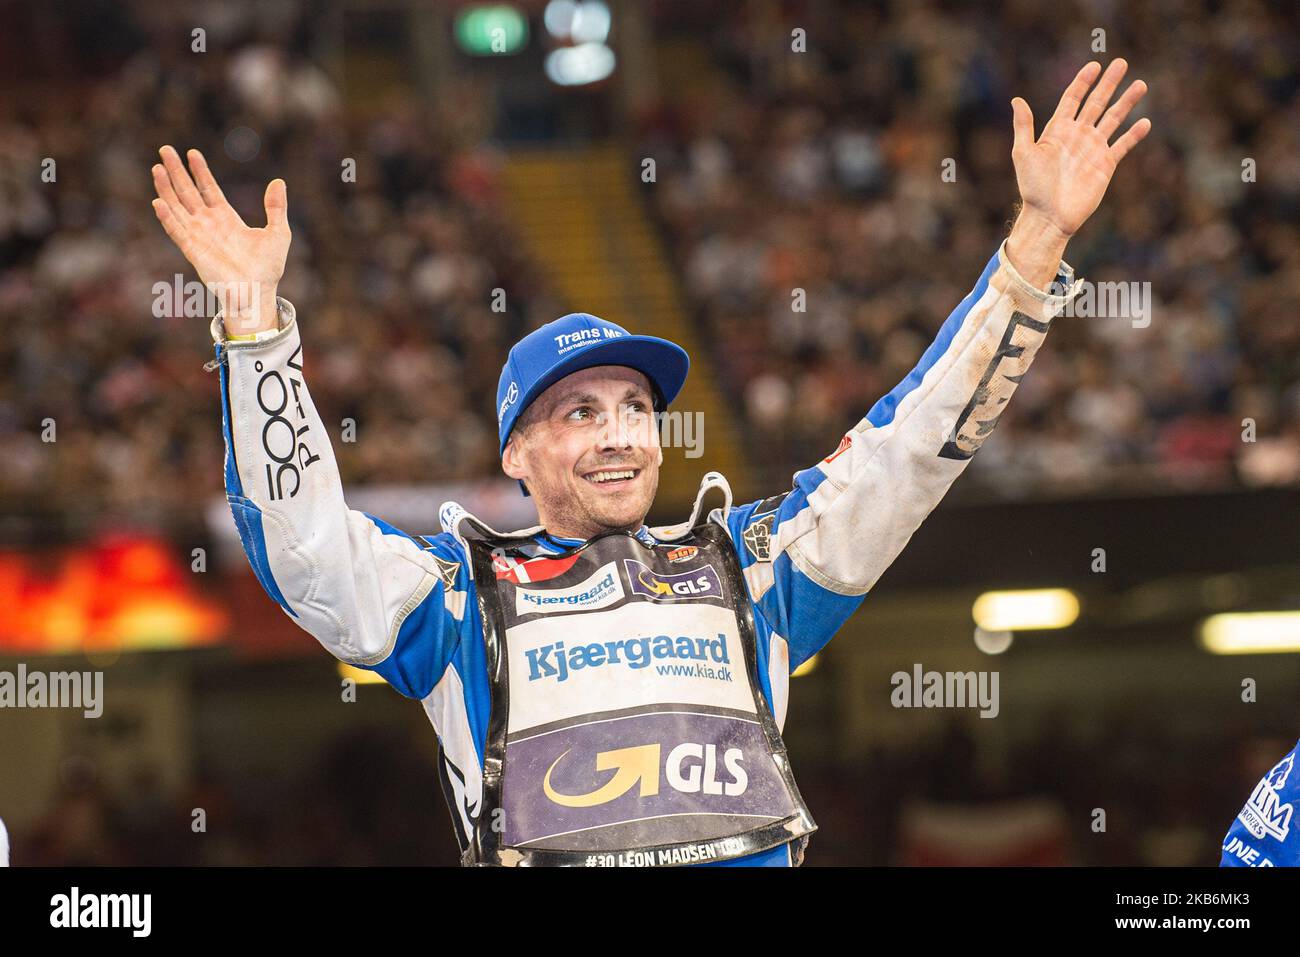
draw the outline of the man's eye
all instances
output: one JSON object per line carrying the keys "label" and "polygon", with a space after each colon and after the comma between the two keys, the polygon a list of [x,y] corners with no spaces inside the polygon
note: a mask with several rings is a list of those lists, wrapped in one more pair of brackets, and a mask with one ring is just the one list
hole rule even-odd
{"label": "man's eye", "polygon": [[577,418],[586,418],[595,415],[589,407],[577,407],[569,413],[568,418],[572,419]]}

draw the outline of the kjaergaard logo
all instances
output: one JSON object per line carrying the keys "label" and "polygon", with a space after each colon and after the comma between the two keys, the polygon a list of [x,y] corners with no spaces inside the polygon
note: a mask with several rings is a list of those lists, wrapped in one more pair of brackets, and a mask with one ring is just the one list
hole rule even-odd
{"label": "kjaergaard logo", "polygon": [[602,566],[584,581],[568,588],[548,590],[516,588],[516,611],[517,615],[559,613],[606,607],[624,598],[625,594],[614,563],[610,562]]}
{"label": "kjaergaard logo", "polygon": [[706,565],[698,569],[670,575],[659,574],[648,566],[634,559],[624,559],[624,566],[631,584],[632,593],[647,597],[654,601],[672,602],[700,598],[722,598],[720,578],[712,565]]}
{"label": "kjaergaard logo", "polygon": [[644,669],[656,661],[655,673],[664,678],[704,679],[730,682],[735,680],[731,669],[731,665],[726,633],[719,632],[715,638],[661,635],[640,637],[566,646],[564,641],[554,642],[530,649],[525,654],[529,667],[528,680],[532,682],[545,678],[553,678],[560,683],[567,681],[573,671],[621,665],[634,670]]}

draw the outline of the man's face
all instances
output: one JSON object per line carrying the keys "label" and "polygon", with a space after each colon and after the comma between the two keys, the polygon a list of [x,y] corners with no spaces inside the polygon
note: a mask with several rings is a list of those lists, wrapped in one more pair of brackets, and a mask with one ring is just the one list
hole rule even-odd
{"label": "man's face", "polygon": [[648,512],[657,489],[659,468],[663,459],[653,409],[653,400],[649,381],[643,373],[623,366],[599,366],[575,372],[548,388],[531,405],[515,429],[503,455],[502,467],[510,477],[524,480],[537,505],[540,520],[553,535],[586,539],[609,529],[637,529]]}

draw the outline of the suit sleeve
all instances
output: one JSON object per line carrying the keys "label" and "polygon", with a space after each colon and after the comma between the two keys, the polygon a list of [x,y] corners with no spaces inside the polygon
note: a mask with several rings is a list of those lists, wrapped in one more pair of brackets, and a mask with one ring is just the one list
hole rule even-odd
{"label": "suit sleeve", "polygon": [[794,476],[792,489],[770,499],[732,509],[727,519],[753,600],[776,633],[788,641],[791,670],[817,652],[845,622],[963,470],[990,433],[1045,338],[1051,321],[1077,289],[1071,268],[1062,262],[1056,282],[1066,293],[1052,296],[1029,285],[1005,258],[1005,241],[988,263],[974,288],[949,316],[916,366],[849,431],[826,459]]}
{"label": "suit sleeve", "polygon": [[226,341],[218,318],[212,323],[221,380],[227,497],[245,552],[261,585],[289,616],[340,661],[379,672],[402,693],[419,699],[427,695],[449,662],[458,639],[457,621],[446,607],[457,587],[463,599],[468,574],[457,544],[445,536],[423,543],[378,519],[347,507],[333,450],[304,380],[302,347],[292,305],[280,299],[280,330],[258,341]]}
{"label": "suit sleeve", "polygon": [[1276,764],[1257,784],[1230,827],[1222,842],[1220,867],[1300,867],[1300,820],[1295,819],[1296,805],[1300,803],[1300,775],[1295,768],[1300,749],[1299,744]]}

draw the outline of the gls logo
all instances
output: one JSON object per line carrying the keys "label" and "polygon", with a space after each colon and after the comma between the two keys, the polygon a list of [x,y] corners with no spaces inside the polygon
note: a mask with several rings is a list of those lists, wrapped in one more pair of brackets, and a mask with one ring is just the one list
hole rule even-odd
{"label": "gls logo", "polygon": [[669,575],[658,574],[647,565],[632,559],[623,559],[633,594],[643,595],[655,601],[677,601],[703,597],[722,598],[721,584],[717,571],[710,564],[695,570]]}
{"label": "gls logo", "polygon": [[[660,743],[654,743],[596,753],[595,770],[616,772],[602,785],[585,794],[570,795],[557,792],[551,783],[552,773],[569,752],[565,751],[549,766],[543,781],[544,794],[554,803],[568,808],[588,808],[611,802],[622,796],[639,784],[638,796],[642,798],[658,795],[660,788]],[[673,748],[663,765],[664,777],[671,788],[679,793],[736,796],[743,794],[747,788],[748,777],[743,765],[743,751],[739,748],[727,748],[721,757],[730,780],[718,781],[718,745],[711,743],[705,744],[686,742]]]}

